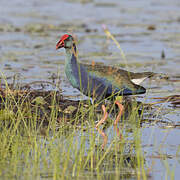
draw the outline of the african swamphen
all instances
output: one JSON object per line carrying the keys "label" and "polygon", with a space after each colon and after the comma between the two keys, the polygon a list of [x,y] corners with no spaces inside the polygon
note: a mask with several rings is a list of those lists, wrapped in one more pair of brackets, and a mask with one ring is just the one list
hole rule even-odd
{"label": "african swamphen", "polygon": [[[77,50],[75,42],[73,37],[68,34],[64,34],[60,39],[56,46],[56,49],[62,48],[64,47],[66,51],[65,72],[68,79],[72,86],[77,89],[81,91],[84,95],[88,96],[97,101],[99,101],[105,98],[109,98],[118,95],[122,96],[129,95],[142,94],[146,92],[146,89],[138,84],[146,78],[154,75],[155,74],[150,72],[138,73],[134,73],[123,70],[115,67],[101,66],[86,66],[77,61]],[[116,101],[116,103],[122,112],[123,107],[120,103]],[[107,119],[103,118],[96,126],[97,127]],[[104,112],[104,117],[107,112],[105,114],[105,107],[103,104],[102,108]]]}

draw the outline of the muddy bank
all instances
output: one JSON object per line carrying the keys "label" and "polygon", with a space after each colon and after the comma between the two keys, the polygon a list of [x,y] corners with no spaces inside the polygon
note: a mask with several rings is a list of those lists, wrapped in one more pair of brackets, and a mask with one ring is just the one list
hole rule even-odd
{"label": "muddy bank", "polygon": [[[15,117],[18,111],[20,111],[26,116],[27,113],[27,120],[35,114],[38,116],[36,118],[37,124],[41,124],[48,125],[51,120],[51,114],[54,113],[55,118],[58,123],[64,123],[69,122],[72,124],[76,121],[77,124],[79,124],[86,119],[90,112],[90,106],[92,109],[92,105],[90,100],[71,100],[64,97],[62,91],[46,90],[47,84],[53,85],[53,83],[40,81],[35,81],[28,84],[22,86],[13,84],[1,84],[0,95],[0,108],[1,112],[0,117],[2,120],[11,118],[11,115]],[[169,106],[176,108],[180,107],[180,95],[174,95],[166,97],[161,97],[151,98],[157,101],[153,103],[143,103],[135,99],[135,97],[123,97],[123,104],[125,108],[125,115],[127,119],[131,112],[135,110],[134,108],[137,108],[139,112],[139,115],[141,115],[141,109],[145,110],[144,114],[145,113],[151,114],[154,110],[159,108],[158,104],[159,105],[165,104],[169,103]],[[115,116],[118,114],[118,107],[114,106],[115,109],[113,111],[112,108],[114,103],[112,102],[106,101],[107,111]],[[97,120],[97,114],[102,114],[101,103],[94,106],[93,112],[94,120]],[[31,86],[35,85],[41,87],[40,89],[33,89]],[[150,115],[146,120],[142,118],[142,122],[148,121],[150,122]],[[161,122],[164,123],[164,121]]]}

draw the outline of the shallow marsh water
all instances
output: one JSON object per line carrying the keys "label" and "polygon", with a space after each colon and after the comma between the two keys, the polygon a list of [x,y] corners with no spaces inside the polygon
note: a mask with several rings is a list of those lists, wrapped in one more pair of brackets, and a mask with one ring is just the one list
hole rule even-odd
{"label": "shallow marsh water", "polygon": [[[150,98],[180,94],[180,30],[180,0],[174,0],[170,1],[166,0],[154,1],[156,0],[143,1],[139,0],[133,1],[100,1],[86,0],[64,1],[33,0],[29,1],[17,0],[9,1],[1,0],[0,5],[0,59],[1,65],[0,70],[2,74],[8,77],[17,74],[21,83],[28,83],[37,80],[47,80],[54,74],[59,76],[61,81],[60,85],[63,90],[64,95],[72,99],[76,99],[83,98],[79,92],[71,87],[65,77],[64,72],[64,63],[65,55],[64,50],[56,51],[55,46],[61,35],[68,32],[73,33],[77,36],[78,40],[79,60],[87,63],[96,62],[108,65],[113,65],[123,67],[127,64],[129,65],[124,68],[135,72],[150,71],[169,74],[170,81],[162,80],[148,80],[142,84],[149,89],[147,95],[144,95],[139,99],[144,102],[153,102],[158,101]],[[168,126],[161,123],[154,123],[145,124],[142,129],[142,140],[143,150],[146,154],[146,160],[150,165],[154,164],[150,173],[153,179],[164,179],[167,174],[165,164],[168,160],[171,169],[174,169],[175,179],[180,176],[180,155],[178,149],[180,146],[179,140],[180,132],[179,126],[172,128],[171,125],[180,125],[180,109],[172,107],[171,103],[163,103],[160,111],[155,115],[154,120],[164,121],[171,124]],[[102,28],[102,24],[106,24],[110,31],[118,41],[126,56],[127,62],[122,59],[119,50],[116,46],[113,41],[107,38]],[[109,139],[113,139],[113,131],[111,127],[108,130]],[[159,158],[159,154],[164,154],[163,158]],[[162,59],[162,51],[166,56]]]}

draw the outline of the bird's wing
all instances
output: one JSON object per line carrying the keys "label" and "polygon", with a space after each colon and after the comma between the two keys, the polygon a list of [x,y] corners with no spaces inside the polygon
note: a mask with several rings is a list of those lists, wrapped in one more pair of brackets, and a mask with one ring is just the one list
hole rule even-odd
{"label": "bird's wing", "polygon": [[149,78],[155,75],[157,73],[149,72],[136,73],[128,71],[118,68],[112,66],[108,66],[96,64],[92,65],[88,64],[83,64],[87,69],[90,72],[95,72],[93,73],[100,72],[102,73],[100,74],[104,74],[105,77],[108,74],[112,74],[114,73],[119,76],[123,76],[128,78],[132,80],[133,79],[141,79],[145,78],[143,79]]}
{"label": "bird's wing", "polygon": [[106,85],[112,88],[109,88],[109,93],[107,94],[112,94],[114,91],[114,93],[121,92],[120,94],[127,95],[138,94],[145,93],[145,88],[144,88],[133,83],[128,75],[128,72],[123,70],[119,72],[119,69],[117,68],[110,67],[104,66],[100,66],[96,68],[90,67],[92,68],[87,68],[91,66],[85,66],[90,75],[95,78],[101,79],[105,84]]}

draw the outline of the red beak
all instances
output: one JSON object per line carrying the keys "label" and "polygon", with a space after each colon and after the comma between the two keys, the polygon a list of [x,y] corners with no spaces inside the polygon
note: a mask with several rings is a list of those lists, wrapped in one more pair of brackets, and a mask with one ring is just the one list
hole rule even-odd
{"label": "red beak", "polygon": [[61,48],[64,47],[64,42],[65,41],[61,40],[56,44],[56,50]]}

